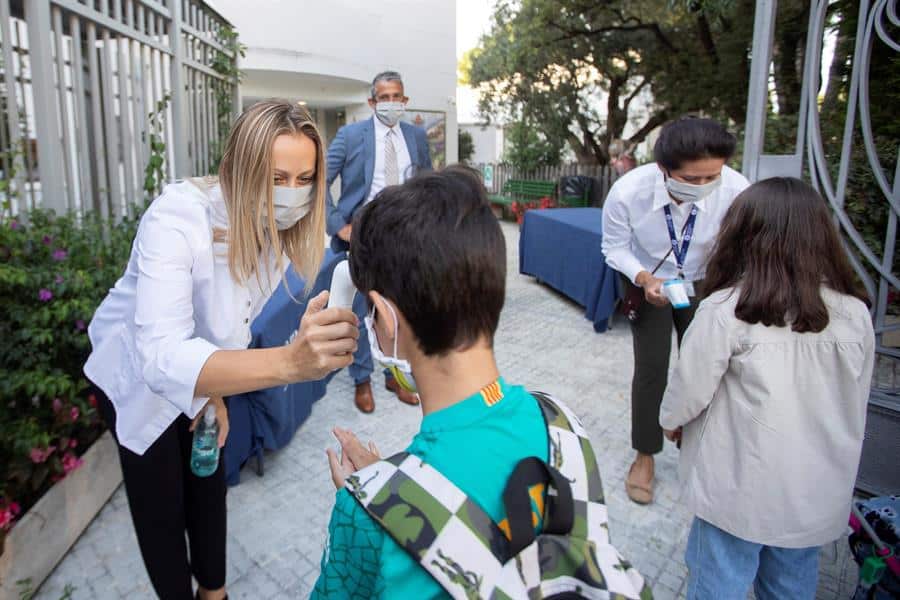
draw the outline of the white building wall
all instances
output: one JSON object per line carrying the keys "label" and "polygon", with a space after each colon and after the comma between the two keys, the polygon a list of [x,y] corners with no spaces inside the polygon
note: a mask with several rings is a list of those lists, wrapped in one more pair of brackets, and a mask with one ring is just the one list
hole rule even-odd
{"label": "white building wall", "polygon": [[383,0],[373,3],[354,0],[330,0],[326,2],[310,0],[211,0],[211,4],[233,23],[248,51],[240,64],[245,76],[240,90],[245,99],[283,97],[306,101],[311,108],[343,110],[348,123],[372,116],[366,103],[370,81],[377,72],[390,69],[399,71],[403,76],[410,110],[439,111],[446,113],[447,163],[456,162],[458,154],[457,125],[455,99],[457,77],[455,52],[456,24],[455,0]]}
{"label": "white building wall", "polygon": [[483,126],[478,124],[464,123],[459,125],[460,131],[466,131],[472,136],[474,147],[474,153],[470,161],[472,164],[487,163],[496,163],[502,161],[504,149],[504,133],[502,128],[496,125]]}

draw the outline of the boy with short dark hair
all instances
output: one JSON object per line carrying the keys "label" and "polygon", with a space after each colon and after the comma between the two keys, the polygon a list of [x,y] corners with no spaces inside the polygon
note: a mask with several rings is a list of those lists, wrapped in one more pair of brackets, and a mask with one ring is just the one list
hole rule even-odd
{"label": "boy with short dark hair", "polygon": [[[350,264],[352,280],[371,308],[366,323],[374,357],[387,367],[405,388],[420,395],[424,420],[406,452],[381,462],[372,444],[366,450],[350,431],[334,430],[342,445],[342,457],[328,450],[334,483],[338,489],[329,529],[329,539],[313,598],[445,598],[448,582],[476,591],[478,577],[438,549],[435,560],[423,560],[448,521],[463,513],[446,512],[440,503],[430,511],[419,511],[421,497],[430,493],[443,498],[429,485],[445,477],[458,499],[468,497],[474,507],[465,514],[480,516],[481,525],[510,537],[510,527],[504,502],[504,487],[522,460],[531,456],[546,464],[550,458],[546,409],[522,387],[508,384],[497,370],[492,346],[505,296],[506,248],[502,231],[491,210],[479,178],[469,168],[453,167],[384,189],[354,220]],[[528,534],[541,530],[545,499],[544,485],[529,487],[530,509],[525,505]],[[396,499],[386,473],[408,468],[414,462],[409,480],[396,486]],[[595,460],[591,460],[590,495],[602,498]],[[463,554],[485,552],[485,547],[462,536]],[[578,421],[565,409],[560,410],[559,421]],[[600,519],[587,519],[602,528]]]}

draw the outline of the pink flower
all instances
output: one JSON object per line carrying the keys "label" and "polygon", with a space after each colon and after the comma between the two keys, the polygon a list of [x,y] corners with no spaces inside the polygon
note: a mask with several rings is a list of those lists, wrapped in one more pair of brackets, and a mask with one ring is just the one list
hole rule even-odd
{"label": "pink flower", "polygon": [[44,235],[42,239],[42,243],[49,246],[52,243],[53,239],[52,237],[48,235]]}
{"label": "pink flower", "polygon": [[39,291],[38,297],[41,302],[48,302],[54,297],[51,291],[45,288],[41,288]]}
{"label": "pink flower", "polygon": [[67,257],[67,251],[64,249],[57,249],[52,253],[52,258],[57,261],[64,261]]}
{"label": "pink flower", "polygon": [[49,446],[43,450],[36,447],[31,449],[29,453],[29,457],[33,463],[38,464],[44,463],[55,450],[55,446]]}
{"label": "pink flower", "polygon": [[2,509],[0,512],[0,530],[8,530],[11,526],[14,519],[14,515],[10,509]]}
{"label": "pink flower", "polygon": [[80,412],[78,408],[73,406],[70,411],[70,417],[73,423],[77,421],[80,415]]}
{"label": "pink flower", "polygon": [[11,502],[9,505],[9,509],[11,513],[15,516],[19,514],[20,514],[21,510],[20,505],[16,502]]}
{"label": "pink flower", "polygon": [[88,402],[89,404],[92,408],[96,408],[97,406],[97,399],[95,395],[93,394],[89,394],[88,398]]}
{"label": "pink flower", "polygon": [[14,219],[10,221],[9,225],[10,229],[15,230],[19,229],[20,225],[18,221]]}
{"label": "pink flower", "polygon": [[78,468],[83,464],[83,459],[76,457],[72,452],[67,452],[64,456],[62,460],[63,469],[65,474],[67,475],[73,471]]}
{"label": "pink flower", "polygon": [[78,444],[76,440],[75,439],[71,439],[69,442],[69,447],[70,449],[74,449],[76,448]]}
{"label": "pink flower", "polygon": [[54,413],[58,413],[62,410],[63,406],[62,402],[59,398],[55,398],[52,402],[52,408],[54,412]]}
{"label": "pink flower", "polygon": [[80,331],[85,331],[86,327],[86,323],[81,319],[77,319],[75,323],[75,327],[77,331],[82,332]]}
{"label": "pink flower", "polygon": [[58,285],[63,283],[65,280],[63,276],[61,275],[56,275],[55,279],[55,283]]}

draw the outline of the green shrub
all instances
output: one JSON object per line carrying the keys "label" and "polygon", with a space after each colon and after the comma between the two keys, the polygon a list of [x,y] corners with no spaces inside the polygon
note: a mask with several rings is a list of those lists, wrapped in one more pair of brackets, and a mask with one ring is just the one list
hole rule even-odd
{"label": "green shrub", "polygon": [[97,306],[124,271],[136,229],[136,219],[112,225],[93,218],[57,217],[48,212],[30,212],[26,221],[0,217],[0,347],[0,544],[17,515],[25,511],[55,482],[80,465],[80,456],[103,430],[96,408],[96,399],[88,393],[82,367],[91,349],[86,328]]}

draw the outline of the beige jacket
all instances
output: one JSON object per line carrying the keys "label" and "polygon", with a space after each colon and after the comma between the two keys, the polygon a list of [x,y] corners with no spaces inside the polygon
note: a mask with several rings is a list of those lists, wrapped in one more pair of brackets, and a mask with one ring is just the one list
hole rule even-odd
{"label": "beige jacket", "polygon": [[679,472],[687,505],[697,516],[742,539],[773,546],[799,548],[825,544],[839,537],[846,528],[863,439],[867,405],[874,360],[874,333],[868,309],[861,301],[823,288],[822,295],[829,309],[830,323],[823,332],[799,334],[785,328],[747,324],[734,316],[739,290],[717,292],[702,303],[682,343],[681,354],[663,398],[659,422],[667,430],[684,426]]}

